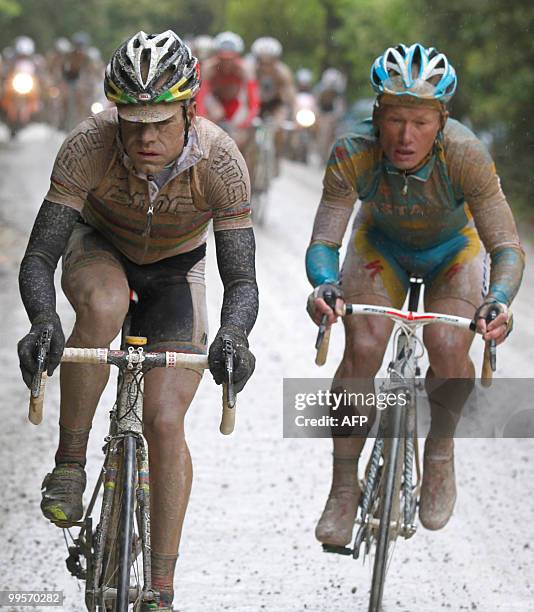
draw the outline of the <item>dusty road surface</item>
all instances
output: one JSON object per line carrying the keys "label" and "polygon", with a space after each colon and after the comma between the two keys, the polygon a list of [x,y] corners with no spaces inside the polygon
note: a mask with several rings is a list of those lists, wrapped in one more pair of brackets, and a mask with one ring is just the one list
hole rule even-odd
{"label": "dusty road surface", "polygon": [[[371,567],[344,557],[323,554],[312,533],[330,487],[330,440],[295,440],[282,438],[282,377],[331,377],[342,353],[341,328],[334,331],[329,361],[322,371],[313,364],[314,328],[302,308],[309,289],[304,273],[303,258],[320,192],[321,171],[287,163],[275,187],[265,227],[257,231],[258,253],[257,265],[262,308],[250,342],[257,357],[256,373],[240,397],[235,435],[224,437],[219,434],[220,392],[207,374],[187,418],[188,437],[194,462],[195,478],[177,570],[175,603],[181,612],[261,612],[342,612],[366,610]],[[2,303],[0,354],[2,373],[0,455],[2,467],[0,505],[0,589],[64,591],[64,611],[83,611],[83,592],[64,567],[65,549],[62,532],[43,519],[39,511],[40,483],[52,464],[57,441],[58,401],[58,375],[50,379],[43,423],[37,428],[27,421],[27,393],[19,377],[15,343],[28,331],[28,323],[18,295],[17,271],[34,217],[47,188],[49,173],[61,136],[36,125],[20,135],[18,143],[0,142],[0,288]],[[534,475],[534,442],[530,439],[463,439],[456,442],[456,466],[459,494],[454,516],[444,531],[431,533],[421,528],[412,540],[398,542],[387,576],[384,611],[430,612],[438,609],[519,612],[534,609],[534,506],[532,502]],[[529,271],[515,307],[517,330],[499,354],[500,377],[527,377],[533,375],[533,330],[530,319],[534,289],[533,274]],[[107,414],[114,392],[110,384],[93,427],[88,460],[89,482],[93,483],[99,467]],[[216,331],[220,299],[213,245],[209,245],[209,300],[211,331]],[[57,301],[66,332],[70,330],[74,317],[62,294]]]}

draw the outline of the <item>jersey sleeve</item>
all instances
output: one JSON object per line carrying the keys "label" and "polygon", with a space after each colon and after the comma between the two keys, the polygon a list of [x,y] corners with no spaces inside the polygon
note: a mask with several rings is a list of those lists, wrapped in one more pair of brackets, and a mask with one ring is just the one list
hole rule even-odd
{"label": "jersey sleeve", "polygon": [[235,142],[225,134],[214,147],[209,164],[205,195],[213,214],[213,224],[215,232],[230,229],[241,229],[251,227],[250,190],[250,181],[247,166]]}
{"label": "jersey sleeve", "polygon": [[472,214],[478,234],[491,258],[491,268],[489,296],[509,305],[517,292],[521,282],[524,265],[524,257],[512,211],[502,190],[500,180],[496,172],[495,165],[485,146],[477,138],[472,138],[464,144],[461,162],[457,170],[463,189],[465,200]]}
{"label": "jersey sleeve", "polygon": [[50,187],[45,199],[51,202],[68,206],[80,212],[82,211],[88,192],[97,185],[105,172],[106,160],[105,149],[102,135],[93,118],[89,118],[80,124],[69,134],[58,152],[52,171]]}
{"label": "jersey sleeve", "polygon": [[356,171],[351,158],[351,145],[348,138],[341,138],[334,144],[328,161],[323,180],[323,188],[321,200],[316,215],[312,235],[312,242],[320,242],[340,247],[349,220],[358,196],[356,189]]}

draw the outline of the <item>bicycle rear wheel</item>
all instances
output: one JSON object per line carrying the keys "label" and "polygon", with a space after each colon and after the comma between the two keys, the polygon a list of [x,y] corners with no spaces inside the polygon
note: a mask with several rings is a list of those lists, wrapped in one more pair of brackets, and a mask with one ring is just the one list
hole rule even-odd
{"label": "bicycle rear wheel", "polygon": [[397,514],[396,521],[400,520],[398,500],[402,470],[402,464],[400,460],[402,442],[400,438],[402,431],[402,420],[404,412],[401,406],[396,404],[388,408],[390,415],[388,437],[391,436],[384,452],[384,465],[381,469],[385,479],[380,501],[380,521],[376,546],[369,606],[369,612],[380,612],[384,586],[390,540],[391,524],[394,506]]}

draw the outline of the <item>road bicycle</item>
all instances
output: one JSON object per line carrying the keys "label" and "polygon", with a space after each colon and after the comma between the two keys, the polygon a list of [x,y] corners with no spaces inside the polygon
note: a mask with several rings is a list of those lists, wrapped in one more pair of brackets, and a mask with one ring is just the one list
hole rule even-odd
{"label": "road bicycle", "polygon": [[[155,367],[179,368],[184,367],[201,372],[208,367],[208,359],[206,355],[171,352],[146,352],[143,347],[148,339],[129,335],[130,314],[123,327],[121,350],[110,350],[106,348],[65,348],[61,362],[118,366],[119,371],[116,402],[110,413],[110,428],[104,442],[104,463],[82,520],[74,524],[57,522],[58,527],[64,527],[64,535],[69,554],[66,560],[67,568],[73,576],[85,582],[85,604],[89,612],[116,612],[139,611],[143,602],[157,603],[159,595],[152,587],[150,552],[150,484],[147,446],[143,434],[143,400],[144,378],[146,372]],[[220,428],[222,434],[233,432],[235,420],[235,396],[233,388],[233,347],[230,338],[223,338],[226,369],[226,381],[223,385],[223,413]],[[49,347],[49,335],[45,331],[38,346],[38,372],[34,380],[30,402],[29,420],[38,425],[42,420],[44,393],[46,378],[46,354]],[[76,535],[71,534],[71,528],[79,529]],[[133,293],[134,303],[138,298]]]}
{"label": "road bicycle", "polygon": [[[386,573],[395,540],[400,536],[407,539],[413,536],[417,529],[416,516],[422,478],[417,436],[417,392],[423,385],[417,380],[421,373],[418,363],[424,353],[424,347],[417,334],[417,328],[437,323],[476,331],[474,320],[447,314],[417,311],[423,278],[411,275],[407,311],[374,305],[344,304],[344,316],[359,315],[388,317],[398,325],[393,338],[393,358],[387,369],[387,377],[381,386],[380,393],[390,394],[387,408],[381,411],[375,442],[365,470],[365,477],[360,483],[362,493],[356,520],[357,529],[352,548],[323,544],[324,551],[358,558],[369,555],[374,545],[374,560],[368,612],[380,612]],[[327,315],[323,315],[319,329],[316,363],[324,365],[328,348],[330,328],[326,327]],[[489,386],[495,366],[495,340],[486,344],[482,374],[483,385]],[[333,308],[335,297],[331,294],[325,296],[325,300]],[[490,310],[488,322],[496,318],[497,310]]]}

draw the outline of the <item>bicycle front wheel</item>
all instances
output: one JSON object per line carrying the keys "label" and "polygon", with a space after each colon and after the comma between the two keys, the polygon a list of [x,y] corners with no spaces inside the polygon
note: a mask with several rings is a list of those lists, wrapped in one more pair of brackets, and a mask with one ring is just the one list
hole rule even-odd
{"label": "bicycle front wheel", "polygon": [[130,596],[130,570],[132,561],[133,543],[133,535],[135,504],[136,455],[136,440],[134,436],[128,434],[124,439],[124,457],[122,490],[122,501],[119,528],[119,541],[118,558],[119,562],[116,612],[127,612]]}
{"label": "bicycle front wheel", "polygon": [[[106,525],[106,529],[102,567],[98,586],[99,596],[99,612],[128,612],[130,602],[140,601],[141,589],[139,585],[132,587],[130,581],[135,553],[134,549],[135,493],[137,468],[136,457],[137,441],[135,435],[126,434],[122,442],[122,450],[117,478],[111,486],[115,487],[109,519]],[[102,513],[107,510],[103,508]]]}
{"label": "bicycle front wheel", "polygon": [[[398,500],[402,468],[400,458],[403,409],[398,405],[389,407],[390,415],[390,429],[388,433],[391,437],[384,452],[384,461],[383,472],[385,480],[381,496],[380,511],[380,523],[378,528],[369,607],[369,612],[380,612],[386,574],[393,507],[399,505],[394,503]],[[397,507],[397,514],[396,521],[400,520]]]}

